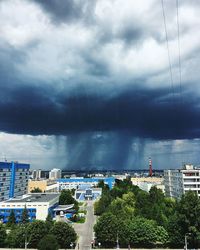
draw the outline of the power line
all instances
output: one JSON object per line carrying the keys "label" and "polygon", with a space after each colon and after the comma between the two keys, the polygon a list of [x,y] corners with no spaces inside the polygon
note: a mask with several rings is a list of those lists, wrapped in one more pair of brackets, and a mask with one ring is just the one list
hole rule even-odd
{"label": "power line", "polygon": [[180,102],[182,105],[183,100],[182,95],[182,70],[181,57],[180,42],[180,32],[179,17],[179,2],[180,1],[176,0],[176,6],[177,22],[177,31],[178,37],[177,35],[178,39],[178,49],[179,65],[179,76],[180,92]]}
{"label": "power line", "polygon": [[169,68],[170,73],[171,85],[173,97],[173,101],[175,100],[174,93],[174,86],[172,72],[172,67],[170,55],[169,46],[169,42],[167,30],[166,20],[164,6],[164,2],[165,1],[161,0],[162,6],[163,19],[164,21],[165,35],[166,41],[168,54]]}

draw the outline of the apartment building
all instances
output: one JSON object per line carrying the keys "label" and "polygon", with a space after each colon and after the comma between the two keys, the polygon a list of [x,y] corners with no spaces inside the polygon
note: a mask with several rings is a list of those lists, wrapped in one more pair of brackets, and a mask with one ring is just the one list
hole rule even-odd
{"label": "apartment building", "polygon": [[3,201],[8,199],[14,197],[26,194],[27,192],[29,173],[30,166],[31,165],[22,163],[14,162],[0,162],[0,201]]}
{"label": "apartment building", "polygon": [[164,173],[164,178],[165,192],[166,196],[172,197],[175,198],[181,198],[181,196],[190,190],[194,191],[195,192],[200,196],[200,170],[199,168],[195,168],[194,166],[190,164],[185,164],[182,169],[172,170],[165,170]]}

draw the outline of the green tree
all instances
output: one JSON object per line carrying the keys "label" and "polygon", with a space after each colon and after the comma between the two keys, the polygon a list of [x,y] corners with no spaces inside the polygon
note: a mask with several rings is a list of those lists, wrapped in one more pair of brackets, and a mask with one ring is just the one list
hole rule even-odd
{"label": "green tree", "polygon": [[[7,239],[9,246],[12,247],[23,248],[25,244],[25,240],[26,230],[25,226],[23,225],[18,224],[17,227],[16,227],[10,231],[10,232]],[[25,225],[28,226],[28,224]]]}
{"label": "green tree", "polygon": [[40,188],[36,187],[32,190],[31,189],[31,193],[42,193],[42,190]]}
{"label": "green tree", "polygon": [[108,208],[108,207],[110,204],[112,200],[112,198],[109,192],[102,194],[102,198],[101,196],[100,200],[96,201],[94,205],[94,209],[95,215],[100,215],[104,213]]}
{"label": "green tree", "polygon": [[56,222],[53,226],[50,232],[50,233],[54,235],[61,249],[62,248],[70,248],[70,244],[73,243],[74,245],[77,238],[77,236],[73,228],[68,224],[64,222]]}
{"label": "green tree", "polygon": [[10,227],[14,226],[16,223],[16,219],[15,214],[13,209],[12,209],[8,219],[7,226]]}
{"label": "green tree", "polygon": [[28,246],[32,248],[37,248],[38,245],[40,241],[48,232],[48,228],[46,227],[46,223],[43,221],[37,220],[30,223],[27,228],[27,237],[29,244]]}
{"label": "green tree", "polygon": [[44,236],[40,241],[38,245],[38,250],[58,250],[59,248],[58,242],[57,241],[54,235],[49,234],[45,236]]}
{"label": "green tree", "polygon": [[46,225],[49,231],[52,227],[53,225],[53,219],[50,213],[47,215],[46,221]]}
{"label": "green tree", "polygon": [[[127,194],[123,195],[124,199],[122,198],[117,198],[112,201],[108,208],[108,212],[109,211],[118,218],[121,218],[126,219],[131,218],[134,214],[134,207],[132,203],[131,205],[131,201],[132,195],[131,196],[130,192],[128,196]],[[130,198],[130,200],[127,199]]]}
{"label": "green tree", "polygon": [[102,188],[102,193],[107,192],[109,190],[109,186],[103,182],[105,181],[103,180],[99,180],[98,184],[97,185],[98,188]]}
{"label": "green tree", "polygon": [[135,209],[135,213],[137,216],[146,217],[144,218],[148,218],[151,216],[149,216],[151,205],[152,205],[149,200],[149,193],[148,193],[144,191],[140,190],[136,196]]}
{"label": "green tree", "polygon": [[191,235],[187,238],[191,248],[196,248],[200,247],[200,236],[199,238],[200,232],[200,200],[196,192],[190,191],[189,191],[184,195],[182,196],[181,200],[177,202],[175,219],[175,222],[173,219],[169,228],[170,235],[171,235],[173,240],[170,241],[174,243],[174,239],[173,235],[177,235],[177,233],[174,228],[181,228],[177,231],[182,234],[181,240],[183,241],[184,240],[184,236],[187,232]]}
{"label": "green tree", "polygon": [[128,244],[127,237],[127,227],[128,223],[125,220],[117,218],[117,217],[110,212],[106,212],[101,216],[100,217],[94,227],[95,234],[97,239],[97,241],[101,242],[102,246],[107,247],[113,247],[116,245],[117,235],[119,239],[119,241],[122,245],[126,245]]}
{"label": "green tree", "polygon": [[74,208],[77,212],[79,208],[78,203],[73,197],[70,191],[71,190],[62,190],[60,195],[59,198],[59,204],[61,205],[65,205],[74,204]]}
{"label": "green tree", "polygon": [[169,236],[169,243],[170,247],[174,248],[178,247],[183,247],[184,245],[184,234],[183,229],[179,224],[179,219],[177,215],[178,214],[175,214],[169,218],[168,222],[167,229]]}
{"label": "green tree", "polygon": [[5,245],[6,235],[7,237],[5,226],[2,224],[0,224],[0,247],[4,247]]}
{"label": "green tree", "polygon": [[136,217],[136,218],[130,221],[129,224],[128,236],[130,244],[133,246],[138,247],[152,247],[157,245],[155,244],[164,245],[168,240],[168,234],[166,230],[162,227],[160,226],[158,227],[155,221],[146,219],[144,218]]}
{"label": "green tree", "polygon": [[49,212],[46,218],[46,222],[53,223],[53,219],[51,214]]}
{"label": "green tree", "polygon": [[21,220],[22,224],[27,224],[29,222],[29,218],[28,211],[27,207],[25,205],[23,212],[22,211],[22,216]]}
{"label": "green tree", "polygon": [[160,204],[163,202],[164,202],[164,194],[161,189],[159,189],[155,186],[151,187],[151,188],[149,192],[149,196],[150,202]]}

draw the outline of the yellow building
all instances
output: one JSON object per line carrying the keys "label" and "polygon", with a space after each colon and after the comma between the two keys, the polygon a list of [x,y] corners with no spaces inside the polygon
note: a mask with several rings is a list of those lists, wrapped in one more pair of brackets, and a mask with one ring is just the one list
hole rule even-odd
{"label": "yellow building", "polygon": [[133,185],[137,185],[137,183],[141,182],[145,182],[154,183],[161,184],[163,182],[163,178],[161,177],[132,177],[131,180]]}
{"label": "yellow building", "polygon": [[164,192],[163,178],[161,177],[133,177],[131,178],[132,184],[137,186],[143,190],[148,192],[151,188],[152,186],[156,186],[157,188],[162,190]]}
{"label": "yellow building", "polygon": [[28,185],[28,193],[29,193],[35,189],[36,188],[38,188],[43,192],[49,193],[54,192],[58,192],[58,186],[57,182],[56,182],[53,180],[46,179],[48,180],[29,180]]}

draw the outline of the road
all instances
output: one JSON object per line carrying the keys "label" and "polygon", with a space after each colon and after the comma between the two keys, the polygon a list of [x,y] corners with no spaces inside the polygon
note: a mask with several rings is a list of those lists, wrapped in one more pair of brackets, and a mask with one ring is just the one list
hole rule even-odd
{"label": "road", "polygon": [[93,227],[95,223],[96,219],[96,217],[94,214],[93,206],[93,202],[91,201],[87,201],[87,205],[86,210],[87,210],[86,219],[85,223],[81,224],[76,223],[74,224],[74,228],[79,237],[76,249],[78,249],[78,244],[79,246],[79,250],[87,250],[91,249],[91,242],[93,239]]}

